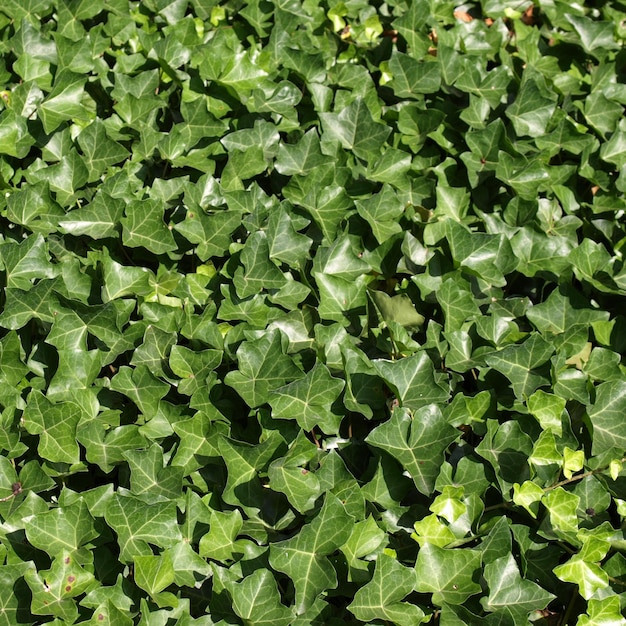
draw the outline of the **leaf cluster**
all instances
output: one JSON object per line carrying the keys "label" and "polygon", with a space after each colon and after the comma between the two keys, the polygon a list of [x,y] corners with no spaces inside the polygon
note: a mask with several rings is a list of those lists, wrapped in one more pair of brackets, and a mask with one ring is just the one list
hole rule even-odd
{"label": "leaf cluster", "polygon": [[625,624],[626,412],[624,222],[626,179],[625,7],[617,1],[585,3],[476,0],[459,6],[448,0],[322,0],[4,0],[0,8],[0,221],[0,624],[227,626],[373,624],[576,624],[580,626]]}

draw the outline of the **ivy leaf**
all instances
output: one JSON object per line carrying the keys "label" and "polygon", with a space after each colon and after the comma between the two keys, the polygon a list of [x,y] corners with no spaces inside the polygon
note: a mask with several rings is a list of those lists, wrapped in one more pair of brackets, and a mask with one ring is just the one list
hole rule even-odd
{"label": "ivy leaf", "polygon": [[146,591],[158,602],[157,595],[172,583],[174,582],[175,574],[172,561],[168,551],[160,555],[139,555],[134,558],[135,581],[138,586]]}
{"label": "ivy leaf", "polygon": [[304,134],[296,144],[289,144],[281,143],[278,148],[277,157],[274,166],[279,173],[287,176],[291,176],[296,174],[303,175],[307,174],[320,165],[328,161],[328,157],[322,154],[319,137],[315,129],[311,129]]}
{"label": "ivy leaf", "polygon": [[614,36],[612,23],[608,21],[596,21],[584,16],[572,14],[566,14],[565,17],[575,29],[586,52],[593,54],[595,50],[600,49],[608,50],[613,49],[617,46]]}
{"label": "ivy leaf", "polygon": [[73,552],[98,536],[98,532],[95,528],[93,519],[84,500],[80,499],[71,505],[55,508],[44,514],[33,516],[28,522],[25,529],[29,541],[35,546],[53,555],[60,554],[64,551]]}
{"label": "ivy leaf", "polygon": [[285,285],[287,280],[281,271],[269,258],[270,254],[269,244],[265,232],[258,231],[249,238],[241,254],[241,261],[245,270],[239,275],[235,275],[234,283],[240,297],[245,298],[265,290],[281,289]]}
{"label": "ivy leaf", "polygon": [[128,156],[128,152],[123,146],[107,137],[104,124],[101,120],[97,119],[80,133],[78,137],[78,143],[82,151],[88,171],[88,183],[97,180],[106,170],[110,166],[123,160]]}
{"label": "ivy leaf", "polygon": [[121,551],[120,556],[121,560],[128,563],[133,561],[137,556],[152,556],[152,550],[148,544],[152,544],[164,548],[171,547],[181,540],[180,532],[176,515],[176,507],[174,503],[164,502],[149,504],[131,495],[124,495],[118,494],[109,501],[106,508],[105,515],[106,522],[117,534]]}
{"label": "ivy leaf", "polygon": [[155,444],[143,450],[128,450],[122,454],[128,462],[131,472],[131,492],[136,496],[148,495],[156,500],[161,499],[175,499],[180,495],[182,488],[182,469],[178,467],[165,466],[161,447]]}
{"label": "ivy leaf", "polygon": [[383,380],[388,383],[397,394],[398,399],[404,407],[415,410],[432,403],[444,402],[448,399],[449,393],[444,387],[439,385],[435,379],[434,366],[428,354],[423,350],[414,355],[395,361],[378,360],[373,362],[376,369]]}
{"label": "ivy leaf", "polygon": [[544,133],[556,108],[556,98],[552,95],[546,96],[539,87],[536,81],[531,79],[524,82],[513,104],[508,107],[506,114],[511,120],[518,136],[528,135],[533,136],[539,136]]}
{"label": "ivy leaf", "polygon": [[292,612],[280,602],[280,596],[274,578],[269,570],[256,570],[253,574],[234,584],[229,588],[233,599],[233,608],[236,614],[247,623],[256,626],[287,626],[293,622],[294,617]]}
{"label": "ivy leaf", "polygon": [[64,551],[55,558],[50,569],[43,571],[27,570],[24,577],[32,592],[31,611],[36,615],[49,615],[60,618],[72,624],[78,617],[78,607],[73,599],[88,590],[94,579],[94,575],[80,565],[72,552]]}
{"label": "ivy leaf", "polygon": [[238,510],[226,512],[214,511],[211,512],[209,532],[201,537],[199,544],[199,554],[203,557],[208,557],[220,561],[227,561],[234,558],[234,542],[242,527],[243,523],[242,516]]}
{"label": "ivy leaf", "polygon": [[265,468],[282,442],[279,433],[275,432],[257,446],[253,446],[223,437],[219,439],[218,445],[227,467],[228,477],[223,496],[225,501],[234,505],[244,505],[250,508],[270,504],[269,496],[259,480],[258,472]]}
{"label": "ivy leaf", "polygon": [[387,620],[402,626],[414,625],[420,622],[424,616],[423,612],[418,606],[401,601],[414,590],[417,582],[416,572],[403,566],[393,558],[383,553],[376,559],[376,568],[372,580],[366,585],[357,591],[353,601],[348,608],[358,619],[368,622],[376,619]]}
{"label": "ivy leaf", "polygon": [[55,84],[53,90],[41,104],[38,112],[46,133],[51,134],[64,121],[72,119],[76,120],[89,121],[91,116],[90,109],[86,106],[85,77],[68,72],[63,72],[55,77]]}
{"label": "ivy leaf", "polygon": [[39,392],[33,391],[29,395],[25,413],[23,417],[24,426],[29,433],[39,435],[38,449],[41,457],[53,462],[78,463],[79,459],[79,451],[76,439],[76,429],[83,412],[74,403],[64,402],[54,404]]}
{"label": "ivy leaf", "polygon": [[539,387],[547,383],[547,379],[535,370],[548,361],[554,350],[553,346],[548,343],[539,334],[533,334],[521,345],[509,346],[485,358],[487,364],[506,375],[512,383],[513,391],[518,398],[527,397]]}
{"label": "ivy leaf", "polygon": [[325,498],[323,507],[312,521],[308,524],[293,538],[272,544],[270,548],[270,564],[273,568],[286,574],[293,580],[296,588],[295,608],[298,613],[305,611],[322,591],[336,588],[338,583],[336,571],[327,557],[344,544],[350,535],[352,519],[338,499],[329,492]]}
{"label": "ivy leaf", "polygon": [[528,618],[528,614],[532,611],[542,610],[555,596],[533,582],[522,578],[513,556],[510,553],[506,556],[501,557],[486,565],[484,572],[490,591],[488,598],[481,601],[485,610],[508,616],[514,623]]}
{"label": "ivy leaf", "polygon": [[6,242],[0,245],[0,257],[4,265],[6,275],[7,287],[19,288],[27,291],[30,287],[32,279],[52,278],[57,274],[50,264],[46,243],[41,235],[31,235],[19,244]]}
{"label": "ivy leaf", "polygon": [[355,155],[366,160],[377,154],[389,134],[389,129],[382,124],[375,122],[365,101],[357,97],[350,105],[338,113],[320,113],[324,130],[324,138],[337,139],[344,148],[353,151]]}
{"label": "ivy leaf", "polygon": [[240,224],[241,220],[241,214],[233,210],[218,212],[208,215],[200,211],[194,211],[188,210],[184,220],[175,224],[173,228],[190,242],[197,245],[197,255],[203,262],[214,256],[223,256],[231,241],[231,236]]}
{"label": "ivy leaf", "polygon": [[305,377],[281,387],[271,392],[269,401],[276,419],[295,419],[304,430],[310,431],[316,426],[327,433],[334,433],[338,432],[341,416],[332,412],[331,406],[338,398],[344,386],[344,382],[331,376],[329,370],[325,365],[318,363]]}
{"label": "ivy leaf", "polygon": [[458,431],[448,424],[439,408],[435,405],[430,405],[417,410],[413,415],[406,409],[395,408],[390,420],[375,428],[366,439],[368,443],[385,451],[398,460],[413,479],[416,486],[421,493],[428,495],[432,493],[444,451],[458,436]]}
{"label": "ivy leaf", "polygon": [[389,61],[389,69],[393,76],[393,84],[395,92],[398,96],[412,98],[420,94],[429,94],[437,92],[441,83],[441,72],[439,63],[424,61],[419,61],[406,54],[394,51]]}
{"label": "ivy leaf", "polygon": [[279,331],[275,330],[266,333],[260,338],[252,342],[246,342],[236,351],[240,364],[239,370],[230,372],[225,376],[225,382],[236,390],[251,407],[255,407],[269,401],[270,393],[290,380],[297,378],[301,373],[290,357],[284,354],[281,343],[281,335]]}
{"label": "ivy leaf", "polygon": [[626,406],[626,383],[622,380],[603,383],[597,387],[595,403],[587,410],[593,429],[593,441],[592,454],[596,455],[612,448],[619,450],[626,450],[626,430],[621,417]]}
{"label": "ivy leaf", "polygon": [[432,593],[432,600],[435,605],[440,606],[444,603],[455,605],[462,604],[467,598],[480,592],[481,588],[478,579],[481,563],[481,552],[473,549],[451,549],[441,548],[427,542],[419,551],[415,569],[416,581],[415,590],[422,593]]}
{"label": "ivy leaf", "polygon": [[171,232],[163,221],[163,213],[159,202],[155,200],[134,200],[126,205],[125,216],[121,219],[122,227],[122,237],[124,244],[132,248],[143,247],[156,254],[161,254],[175,250],[177,246]]}
{"label": "ivy leaf", "polygon": [[23,601],[26,583],[23,576],[30,570],[34,570],[35,567],[33,561],[12,564],[5,564],[0,571],[0,623],[3,626],[11,626],[14,624],[27,622],[30,617],[28,607],[24,605]]}

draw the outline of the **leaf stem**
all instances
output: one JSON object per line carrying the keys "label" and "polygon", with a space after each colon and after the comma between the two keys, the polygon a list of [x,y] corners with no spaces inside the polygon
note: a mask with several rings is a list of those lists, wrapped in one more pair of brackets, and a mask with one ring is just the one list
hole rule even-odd
{"label": "leaf stem", "polygon": [[[598,474],[603,472],[607,470],[611,465],[607,465],[602,467],[579,474],[571,477],[571,478],[562,480],[550,486],[544,488],[544,492],[550,491],[559,487],[574,483],[584,479],[584,478]],[[626,457],[622,457],[618,462],[622,463],[626,462]]]}

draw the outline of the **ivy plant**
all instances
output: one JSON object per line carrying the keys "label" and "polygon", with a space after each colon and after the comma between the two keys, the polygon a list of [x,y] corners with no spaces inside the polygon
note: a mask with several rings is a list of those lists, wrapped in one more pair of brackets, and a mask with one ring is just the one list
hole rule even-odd
{"label": "ivy plant", "polygon": [[624,625],[626,482],[626,264],[626,121],[626,7],[618,1],[442,0],[3,0],[0,7],[0,272],[0,625],[332,626],[342,624]]}

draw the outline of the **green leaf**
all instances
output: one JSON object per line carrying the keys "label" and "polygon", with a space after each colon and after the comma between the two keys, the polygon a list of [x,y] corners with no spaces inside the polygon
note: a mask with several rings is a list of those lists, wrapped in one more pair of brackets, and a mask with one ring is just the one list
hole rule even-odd
{"label": "green leaf", "polygon": [[240,297],[245,298],[265,290],[279,289],[285,285],[286,279],[282,271],[269,259],[270,251],[267,237],[263,231],[256,231],[247,241],[241,253],[241,261],[244,267],[241,275],[235,275],[235,286]]}
{"label": "green leaf", "polygon": [[610,624],[621,625],[626,622],[620,611],[619,597],[611,596],[600,599],[590,599],[588,603],[588,613],[579,617],[577,622],[577,626],[609,626]]}
{"label": "green leaf", "polygon": [[98,536],[93,519],[83,498],[71,505],[55,508],[44,514],[34,516],[27,523],[25,528],[27,537],[31,544],[53,555],[61,554],[63,552],[73,552]]}
{"label": "green leaf", "polygon": [[566,14],[565,17],[574,28],[579,37],[583,47],[586,52],[593,54],[596,49],[607,50],[616,49],[619,45],[615,39],[614,34],[614,28],[612,23],[608,21],[597,21],[587,17],[573,14]]}
{"label": "green leaf", "polygon": [[458,436],[458,431],[448,424],[439,408],[435,405],[429,405],[417,410],[413,415],[406,409],[395,408],[390,420],[375,428],[366,439],[368,443],[389,453],[409,472],[416,486],[421,493],[428,495],[432,493],[445,450]]}
{"label": "green leaf", "polygon": [[72,624],[78,617],[78,608],[73,598],[82,594],[89,589],[94,580],[94,575],[80,565],[72,552],[63,551],[53,561],[49,570],[42,571],[28,570],[23,577],[32,591],[31,612],[36,615],[52,615]]}
{"label": "green leaf", "polygon": [[541,89],[535,80],[530,79],[524,81],[514,103],[507,108],[506,114],[511,121],[518,136],[539,136],[544,133],[556,108],[556,97],[552,95],[546,96],[545,91]]}
{"label": "green leaf", "polygon": [[318,134],[315,129],[311,129],[304,134],[296,144],[289,144],[281,143],[278,148],[276,160],[274,165],[277,171],[282,175],[291,176],[296,174],[301,175],[306,175],[320,165],[328,162],[329,158],[322,153]]}
{"label": "green leaf", "polygon": [[74,235],[87,235],[95,239],[103,238],[117,235],[118,226],[123,215],[124,207],[124,201],[112,197],[102,191],[95,196],[93,202],[82,208],[74,209],[58,222],[64,232]]}
{"label": "green leaf", "polygon": [[415,568],[416,582],[415,589],[422,593],[432,593],[432,602],[439,607],[444,603],[455,605],[462,604],[467,598],[480,592],[481,588],[478,582],[481,563],[481,552],[473,549],[450,549],[440,548],[427,542],[419,551]]}
{"label": "green leaf", "polygon": [[339,396],[344,386],[344,381],[332,377],[327,367],[318,362],[313,369],[309,371],[305,377],[281,387],[271,392],[269,402],[272,407],[274,419],[295,419],[302,429],[309,431],[318,426],[323,431],[329,434],[338,432],[342,414],[333,413],[332,406]]}
{"label": "green leaf", "polygon": [[6,287],[22,289],[28,291],[32,280],[44,278],[53,278],[57,273],[49,261],[46,243],[41,235],[31,235],[20,243],[6,242],[0,245],[0,255],[6,274]]}
{"label": "green leaf", "polygon": [[19,623],[25,623],[30,619],[28,607],[23,601],[25,589],[24,575],[30,570],[34,569],[34,563],[30,561],[13,564],[5,564],[0,571],[0,623],[3,626],[12,626]]}
{"label": "green leaf", "polygon": [[259,475],[259,470],[264,470],[275,454],[283,439],[276,431],[259,445],[255,446],[223,437],[219,439],[218,444],[219,450],[227,466],[228,476],[223,495],[224,500],[233,505],[245,506],[250,509],[258,508],[272,504],[267,490],[262,485]]}
{"label": "green leaf", "polygon": [[366,585],[357,591],[353,601],[348,608],[359,620],[369,622],[376,619],[387,620],[401,626],[413,625],[419,623],[425,615],[419,607],[402,600],[415,589],[417,579],[415,570],[403,566],[393,558],[383,553],[379,555],[376,561],[376,568],[372,580]]}
{"label": "green leaf", "polygon": [[369,224],[375,237],[381,244],[396,233],[401,232],[401,227],[397,222],[398,218],[403,214],[405,208],[395,192],[390,185],[384,184],[380,193],[370,196],[367,200],[356,201],[357,211]]}
{"label": "green leaf", "polygon": [[488,598],[482,600],[483,608],[487,611],[496,613],[507,617],[515,623],[528,619],[529,612],[543,610],[555,596],[530,580],[523,579],[520,575],[518,567],[511,553],[485,565],[484,573],[490,592]]}
{"label": "green leaf", "polygon": [[421,351],[414,355],[395,361],[378,360],[374,361],[374,365],[381,378],[393,389],[402,405],[408,409],[416,410],[433,403],[444,402],[449,398],[449,392],[444,386],[439,384],[435,376],[434,366],[426,351]]}
{"label": "green leaf", "polygon": [[274,330],[264,334],[261,338],[243,343],[236,353],[240,364],[239,370],[229,372],[225,378],[225,382],[236,390],[250,407],[256,407],[270,400],[270,392],[276,390],[287,382],[299,377],[301,372],[289,356],[283,353],[280,331]]}
{"label": "green leaf", "polygon": [[56,130],[63,121],[72,120],[90,121],[92,114],[89,109],[87,101],[87,95],[84,88],[85,77],[66,72],[55,77],[55,85],[53,90],[44,100],[38,108],[38,112],[46,133],[50,133]]}
{"label": "green leaf", "polygon": [[598,591],[607,587],[609,582],[608,576],[598,564],[585,561],[578,555],[574,555],[570,560],[554,569],[555,574],[560,580],[578,585],[580,594],[588,600]]}
{"label": "green leaf", "polygon": [[515,395],[520,398],[527,397],[539,387],[548,383],[548,379],[535,369],[546,363],[554,351],[553,347],[538,334],[533,334],[520,345],[509,346],[493,354],[486,356],[485,360],[489,366],[504,374],[511,382]]}
{"label": "green leaf", "polygon": [[301,613],[311,606],[317,596],[325,590],[335,589],[338,583],[336,571],[327,557],[344,544],[350,535],[352,519],[338,499],[330,493],[325,496],[324,505],[314,519],[293,538],[271,544],[269,561],[273,568],[284,573],[293,580],[296,590],[295,607],[297,612]]}
{"label": "green leaf", "polygon": [[501,287],[507,284],[505,276],[513,271],[516,267],[517,263],[508,239],[502,235],[491,235],[484,233],[471,233],[454,220],[448,220],[446,224],[447,237],[451,247],[452,256],[460,265],[467,272],[475,275],[495,286]]}
{"label": "green leaf", "polygon": [[88,181],[91,182],[96,180],[105,172],[108,167],[125,159],[128,155],[128,151],[118,143],[108,138],[106,132],[104,124],[98,118],[78,135],[78,143],[83,154],[85,163],[89,173]]}
{"label": "green leaf", "polygon": [[147,495],[156,500],[163,498],[168,499],[175,499],[180,495],[182,488],[182,470],[178,467],[165,466],[161,447],[155,444],[144,450],[128,450],[122,454],[129,465],[131,473],[130,480],[131,492],[137,496]]}
{"label": "green leaf", "polygon": [[624,411],[626,407],[626,382],[620,380],[601,384],[597,387],[595,401],[588,410],[589,416],[593,430],[593,439],[592,454],[596,455],[613,448],[626,451],[626,431],[622,417]]}
{"label": "green leaf", "polygon": [[247,623],[256,626],[287,626],[293,622],[293,613],[281,603],[275,579],[268,570],[257,570],[251,575],[246,577],[239,583],[233,584],[230,588],[230,592],[233,598],[233,611]]}
{"label": "green leaf", "polygon": [[171,232],[163,221],[163,215],[160,202],[151,200],[134,200],[127,204],[125,211],[125,216],[121,218],[123,244],[132,248],[143,247],[156,254],[161,254],[175,250],[177,246]]}
{"label": "green leaf", "polygon": [[76,441],[76,429],[83,412],[76,404],[69,402],[52,403],[38,391],[32,391],[29,395],[23,418],[23,425],[30,434],[39,435],[38,451],[41,457],[53,462],[78,463],[80,458],[78,445]]}
{"label": "green leaf", "polygon": [[149,504],[131,495],[116,494],[109,502],[106,508],[105,515],[106,522],[117,534],[121,551],[120,558],[123,562],[130,563],[138,556],[152,556],[152,551],[149,544],[164,548],[171,547],[182,540],[176,515],[176,507],[174,503],[162,502]]}
{"label": "green leaf", "polygon": [[175,574],[171,558],[167,551],[162,554],[157,556],[153,555],[137,556],[134,559],[134,565],[135,571],[134,578],[137,585],[149,593],[153,597],[174,582]]}
{"label": "green leaf", "polygon": [[201,261],[205,261],[214,256],[223,256],[231,243],[231,236],[240,224],[241,220],[241,214],[233,210],[219,212],[208,215],[201,211],[188,210],[184,220],[175,224],[173,228],[191,243],[196,245],[197,254]]}
{"label": "green leaf", "polygon": [[233,559],[235,549],[234,542],[242,527],[243,523],[242,516],[238,510],[226,512],[214,511],[211,512],[209,532],[201,537],[199,545],[199,554],[203,557],[208,557],[220,561],[227,561]]}
{"label": "green leaf", "polygon": [[357,157],[367,160],[378,154],[390,131],[382,124],[376,122],[367,106],[366,101],[357,96],[351,104],[338,113],[320,113],[324,132],[323,139],[336,139],[345,149],[352,150]]}

